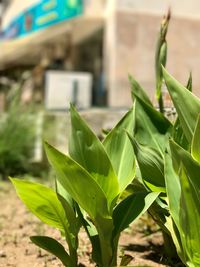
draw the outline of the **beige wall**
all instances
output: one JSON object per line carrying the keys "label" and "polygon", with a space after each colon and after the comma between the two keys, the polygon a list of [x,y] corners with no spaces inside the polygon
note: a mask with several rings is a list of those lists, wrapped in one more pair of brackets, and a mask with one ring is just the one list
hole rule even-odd
{"label": "beige wall", "polygon": [[84,9],[85,9],[84,11],[85,15],[92,17],[97,17],[102,16],[102,13],[104,13],[105,7],[107,1],[105,0],[84,0]]}
{"label": "beige wall", "polygon": [[195,17],[200,17],[200,1],[198,0],[116,0],[117,4],[116,4],[118,9],[123,10],[133,10],[136,12],[144,12],[161,14],[165,10],[170,6],[174,15],[174,16]]}
{"label": "beige wall", "polygon": [[[113,26],[109,26],[109,33],[112,37],[107,39],[107,43],[105,46],[106,54],[109,54],[109,57],[105,57],[105,64],[107,67],[106,73],[107,79],[107,86],[109,89],[108,96],[109,105],[115,107],[131,105],[130,88],[127,77],[130,72],[147,90],[151,98],[154,98],[155,77],[154,68],[154,58],[156,42],[160,23],[162,16],[155,13],[147,12],[136,12],[132,11],[118,10],[110,21]],[[200,77],[199,73],[200,57],[200,18],[192,18],[174,15],[171,20],[167,37],[168,43],[168,59],[167,68],[174,76],[184,84],[186,83],[190,70],[193,74],[194,93],[200,96]]]}

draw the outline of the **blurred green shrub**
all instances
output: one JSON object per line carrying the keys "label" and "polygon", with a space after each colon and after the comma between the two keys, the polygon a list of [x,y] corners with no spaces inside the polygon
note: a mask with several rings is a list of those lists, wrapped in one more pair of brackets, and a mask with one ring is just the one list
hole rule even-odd
{"label": "blurred green shrub", "polygon": [[30,170],[30,163],[33,156],[34,143],[35,135],[34,117],[31,112],[30,108],[26,108],[19,104],[17,97],[16,96],[9,106],[7,113],[3,115],[0,120],[0,175],[2,179],[6,179],[8,175],[13,175],[24,174]]}

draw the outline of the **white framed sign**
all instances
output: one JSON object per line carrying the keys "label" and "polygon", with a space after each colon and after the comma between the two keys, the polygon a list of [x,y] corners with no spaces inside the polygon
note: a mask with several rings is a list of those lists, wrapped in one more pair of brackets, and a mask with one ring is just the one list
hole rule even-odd
{"label": "white framed sign", "polygon": [[79,108],[88,108],[91,106],[92,92],[92,74],[85,72],[70,72],[64,71],[50,70],[46,71],[45,82],[45,107],[50,110],[64,110],[69,108],[70,102],[75,104]]}

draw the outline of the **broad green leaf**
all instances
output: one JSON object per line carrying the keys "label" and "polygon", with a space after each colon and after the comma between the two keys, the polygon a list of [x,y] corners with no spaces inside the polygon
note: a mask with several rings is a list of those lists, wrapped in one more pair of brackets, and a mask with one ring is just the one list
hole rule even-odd
{"label": "broad green leaf", "polygon": [[72,216],[73,218],[72,212],[74,215],[74,201],[70,195],[65,189],[62,185],[57,179],[55,182],[56,191],[57,195],[62,196],[62,197],[69,205],[70,209],[69,213],[69,217],[71,217]]}
{"label": "broad green leaf", "polygon": [[59,259],[60,259],[64,266],[69,267],[67,266],[72,266],[70,257],[63,246],[57,241],[54,239],[47,236],[32,236],[30,238],[32,242],[41,248],[49,252],[54,255]]}
{"label": "broad green leaf", "polygon": [[[200,259],[199,255],[200,245],[199,239],[200,241],[199,233],[198,235],[200,224],[200,207],[200,166],[197,161],[194,160],[190,154],[178,145],[171,141],[170,144],[174,166],[176,173],[179,173],[181,186],[181,199],[180,203],[181,207],[179,215],[180,217],[180,232],[182,243],[185,253],[191,262],[195,267],[200,265]],[[187,265],[190,266],[189,262]]]}
{"label": "broad green leaf", "polygon": [[177,112],[182,128],[187,139],[189,143],[191,143],[194,132],[197,119],[198,116],[200,112],[200,100],[194,95],[186,88],[177,81],[163,68],[163,75],[169,92]]}
{"label": "broad green leaf", "polygon": [[[169,254],[173,257],[173,256],[177,257],[176,253],[177,253],[180,258],[183,262],[185,262],[185,258],[183,252],[182,244],[179,230],[178,229],[175,224],[173,219],[172,216],[167,216],[165,226],[167,227],[169,238],[171,237],[172,239],[169,244],[169,245],[167,249],[169,250]],[[172,242],[173,240],[173,244],[170,244]],[[174,251],[176,247],[176,251]]]}
{"label": "broad green leaf", "polygon": [[177,118],[174,124],[173,131],[173,140],[177,143],[182,147],[187,150],[189,149],[189,144],[181,126],[179,118]]}
{"label": "broad green leaf", "polygon": [[[112,216],[111,218],[112,210],[112,203],[108,203],[108,202],[104,193],[97,182],[93,178],[82,166],[69,157],[61,153],[51,146],[46,143],[46,148],[47,156],[57,175],[57,178],[62,185],[68,192],[72,197],[89,215],[94,222],[98,233],[101,247],[102,259],[103,266],[107,266],[111,255],[112,255],[111,238],[113,227]],[[106,250],[102,249],[106,247]]]}
{"label": "broad green leaf", "polygon": [[183,248],[187,257],[189,262],[188,267],[191,264],[196,267],[200,267],[200,231],[199,233],[200,225],[200,186],[199,179],[196,177],[200,178],[200,174],[196,172],[196,176],[190,175],[184,167],[183,167],[180,174],[181,190],[181,207],[180,216],[181,232]]}
{"label": "broad green leaf", "polygon": [[169,207],[167,203],[168,202],[166,198],[160,197],[155,200],[155,201],[151,206],[148,211],[151,215],[154,220],[161,228],[165,237],[165,240],[167,236],[168,247],[169,251],[168,252],[171,257],[175,256],[176,254],[175,250],[174,252],[174,247],[171,242],[172,242],[171,237],[176,247],[177,253],[179,253],[179,257],[180,255],[180,251],[181,251],[180,247],[180,243],[179,234],[176,226],[169,212]]}
{"label": "broad green leaf", "polygon": [[[146,113],[148,114],[152,121],[154,125],[155,125],[159,132],[164,134],[168,130],[171,125],[171,123],[158,111],[153,107],[151,103],[150,103],[144,98],[140,94],[136,93],[134,89],[132,89],[132,93],[137,101],[140,103]],[[137,108],[136,109],[137,111]]]}
{"label": "broad green leaf", "polygon": [[65,189],[72,197],[93,219],[99,216],[105,218],[109,217],[109,213],[107,200],[105,194],[97,183],[89,173],[84,169],[79,164],[69,157],[63,154],[48,144],[46,142],[45,146],[46,152],[50,163],[55,171],[57,175],[58,180]]}
{"label": "broad green leaf", "polygon": [[[189,144],[186,138],[182,128],[180,122],[179,118],[177,117],[173,127],[173,140],[177,143],[182,147],[187,150],[188,150],[189,146]],[[192,77],[191,72],[186,86],[186,88],[190,91],[192,91]]]}
{"label": "broad green leaf", "polygon": [[113,236],[117,235],[118,234],[126,228],[127,228],[129,224],[138,218],[145,212],[147,211],[147,210],[159,195],[160,194],[158,192],[148,193],[139,192],[141,193],[136,193],[129,196],[119,203],[114,210],[113,215],[114,227],[115,225]]}
{"label": "broad green leaf", "polygon": [[171,230],[171,228],[169,226],[168,219],[170,214],[169,213],[169,209],[165,201],[162,200],[164,199],[158,198],[157,198],[148,211],[157,224],[161,227],[162,230],[169,234],[170,234]]}
{"label": "broad green leaf", "polygon": [[200,164],[200,116],[199,114],[195,129],[192,141],[191,152],[192,155],[194,159],[198,161]]}
{"label": "broad green leaf", "polygon": [[145,91],[135,79],[130,75],[129,76],[129,81],[131,85],[131,92],[133,101],[136,99],[134,98],[138,99],[138,98],[143,100],[146,103],[152,106],[153,106],[153,105],[151,101]]}
{"label": "broad green leaf", "polygon": [[145,186],[142,182],[143,181],[141,181],[136,178],[135,178],[131,184],[129,185],[124,193],[125,196],[127,196],[134,193],[143,192],[148,192],[147,188]]}
{"label": "broad green leaf", "polygon": [[[169,129],[173,126],[172,125],[168,119],[164,117],[164,115],[159,112],[153,107],[145,103],[142,99],[138,98],[138,102],[140,103],[144,110],[151,120],[152,123],[158,131],[158,132],[162,134],[166,134],[166,133],[171,130]],[[136,109],[137,111],[137,108]]]}
{"label": "broad green leaf", "polygon": [[125,114],[125,115],[119,122],[110,132],[106,137],[103,142],[106,151],[111,161],[118,178],[119,185],[120,189],[120,192],[123,192],[127,186],[131,183],[134,177],[135,173],[135,159],[131,144],[125,131],[125,130],[131,134],[133,133],[134,121],[134,110],[132,109]]}
{"label": "broad green leaf", "polygon": [[[148,211],[151,215],[156,223],[160,226],[162,230],[170,234],[171,229],[169,230],[167,219],[169,217],[168,204],[167,206],[165,199],[163,202],[163,196],[161,200],[161,198],[157,198],[148,210]],[[131,185],[129,185],[126,191],[128,195],[136,193],[147,193],[150,191],[145,186],[146,181],[144,184],[137,180],[137,178],[136,178]],[[154,190],[158,191],[159,188],[158,187]],[[152,184],[150,189],[153,191]],[[162,187],[161,190],[159,191],[162,191]]]}
{"label": "broad green leaf", "polygon": [[142,144],[153,148],[157,150],[162,154],[163,154],[168,144],[168,139],[170,135],[172,126],[168,120],[164,118],[164,116],[153,108],[149,106],[145,103],[141,101],[136,101],[136,105],[135,110],[136,108],[135,117],[135,126],[134,135],[137,141]]}
{"label": "broad green leaf", "polygon": [[155,188],[154,189],[155,191],[156,187],[160,188],[157,191],[163,190],[161,191],[165,192],[164,170],[164,161],[162,157],[159,152],[154,149],[147,146],[144,146],[138,143],[135,138],[132,137],[128,134],[130,140],[132,144],[137,161],[140,168],[141,174],[143,179],[147,182],[150,187],[151,183]]}
{"label": "broad green leaf", "polygon": [[165,166],[164,164],[165,178],[166,190],[168,198],[170,212],[177,227],[180,229],[179,215],[180,211],[180,204],[181,190],[179,178],[177,174],[174,170],[173,168],[171,156],[167,153],[165,153]]}
{"label": "broad green leaf", "polygon": [[86,170],[87,170],[96,181],[99,185],[105,194],[110,204],[119,194],[119,187],[118,180],[108,156],[101,142],[100,141],[87,125],[72,105],[70,110],[71,116],[71,127],[72,127],[69,145],[69,150],[70,156]]}
{"label": "broad green leaf", "polygon": [[100,244],[101,251],[102,267],[105,266],[112,266],[110,262],[113,256],[113,250],[112,235],[114,226],[113,225],[113,220],[112,218],[104,219],[103,217],[103,221],[101,216],[101,218],[99,217],[97,221],[96,219],[95,226],[96,228],[98,233]]}
{"label": "broad green leaf", "polygon": [[45,186],[40,184],[22,180],[18,179],[10,179],[15,187],[17,193],[20,198],[31,212],[35,215],[42,221],[47,224],[58,229],[66,231],[68,223],[65,212],[60,202],[57,197],[56,193],[51,189]]}
{"label": "broad green leaf", "polygon": [[190,153],[185,150],[177,144],[174,141],[170,140],[170,146],[174,169],[178,175],[179,173],[181,164],[182,164],[190,175],[193,175],[200,183],[200,177],[199,175],[199,179],[197,174],[200,173],[200,165],[197,161],[193,159]]}
{"label": "broad green leaf", "polygon": [[[172,141],[170,141],[170,145],[172,156],[173,163],[175,163],[174,165],[176,173],[178,173],[179,175],[181,168],[182,170],[184,166],[184,172],[186,172],[188,179],[195,185],[196,191],[200,190],[200,164],[195,160],[192,158],[191,154],[186,151],[178,145]],[[200,196],[200,191],[199,192],[199,198]]]}

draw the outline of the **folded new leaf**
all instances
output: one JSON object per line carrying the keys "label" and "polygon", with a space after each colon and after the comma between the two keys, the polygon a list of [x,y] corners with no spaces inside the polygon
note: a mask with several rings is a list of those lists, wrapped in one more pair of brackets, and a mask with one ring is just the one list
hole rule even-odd
{"label": "folded new leaf", "polygon": [[153,186],[155,190],[161,192],[159,191],[165,192],[164,168],[164,161],[160,153],[154,149],[146,146],[144,146],[138,143],[135,138],[132,137],[128,134],[130,140],[132,144],[134,151],[140,170],[142,177],[149,187]]}

